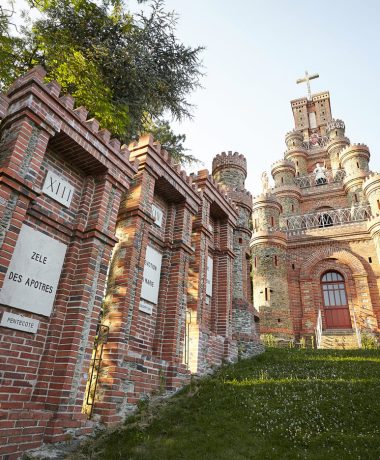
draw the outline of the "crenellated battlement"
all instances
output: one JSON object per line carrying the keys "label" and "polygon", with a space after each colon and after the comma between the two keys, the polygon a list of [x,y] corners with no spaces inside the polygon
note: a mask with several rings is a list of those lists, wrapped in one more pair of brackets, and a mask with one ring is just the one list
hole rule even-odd
{"label": "crenellated battlement", "polygon": [[244,189],[243,190],[239,189],[229,190],[229,195],[232,199],[238,206],[242,205],[250,209],[250,212],[252,209],[252,201],[253,199],[252,194],[248,191]]}
{"label": "crenellated battlement", "polygon": [[301,131],[297,130],[293,130],[285,134],[285,142],[288,149],[289,150],[295,149],[302,148],[303,138],[303,134]]}
{"label": "crenellated battlement", "polygon": [[339,156],[340,161],[345,162],[356,157],[365,157],[368,161],[370,157],[370,153],[369,148],[366,144],[362,143],[354,143],[345,147],[340,151]]}
{"label": "crenellated battlement", "polygon": [[271,166],[271,170],[273,178],[278,173],[287,171],[294,175],[296,170],[295,164],[290,160],[284,159],[274,162]]}
{"label": "crenellated battlement", "polygon": [[177,164],[174,160],[172,156],[163,148],[159,142],[155,141],[152,134],[143,134],[138,140],[133,142],[129,144],[129,147],[131,159],[137,157],[142,148],[148,148],[152,149],[167,166],[172,170],[184,181],[194,190],[196,190],[196,186],[193,182],[193,178],[192,175],[188,175],[185,170],[181,168],[181,165]]}
{"label": "crenellated battlement", "polygon": [[[87,130],[91,132],[94,136],[93,144],[103,153],[105,148],[111,151],[124,161],[129,162],[130,153],[128,149],[125,145],[121,146],[120,140],[111,137],[111,133],[106,129],[100,129],[100,122],[94,118],[87,119],[88,111],[85,107],[81,106],[74,108],[75,102],[74,98],[70,95],[61,95],[61,86],[57,81],[52,81],[45,83],[44,79],[47,73],[43,67],[39,65],[31,69],[25,74],[17,79],[2,98],[0,103],[0,107],[9,107],[8,113],[11,115],[26,103],[33,104],[31,98],[26,102],[23,99],[23,93],[24,88],[30,90],[31,85],[35,85],[36,93],[42,90],[47,93],[58,103],[66,118],[70,115],[76,119]],[[59,131],[59,120],[54,117],[44,122],[50,123],[52,131]],[[12,97],[16,92],[20,94],[17,101],[13,101]]]}
{"label": "crenellated battlement", "polygon": [[378,172],[371,172],[363,181],[362,187],[364,192],[367,196],[372,193],[376,191],[380,191],[380,173]]}
{"label": "crenellated battlement", "polygon": [[229,152],[223,152],[215,156],[212,163],[212,174],[214,175],[218,170],[231,167],[238,168],[243,171],[246,178],[247,172],[247,163],[246,159],[243,154],[239,154],[238,152],[227,151]]}
{"label": "crenellated battlement", "polygon": [[303,140],[303,134],[301,131],[294,129],[290,131],[288,131],[285,135],[285,141],[289,140],[287,139],[295,138]]}
{"label": "crenellated battlement", "polygon": [[278,209],[280,213],[281,208],[280,204],[274,195],[267,193],[262,193],[258,195],[257,195],[252,198],[253,207],[254,209],[268,206],[278,208]]}
{"label": "crenellated battlement", "polygon": [[282,160],[278,160],[273,163],[272,162],[271,168],[282,167],[286,168],[290,167],[291,169],[295,168],[294,163],[290,160],[284,159],[280,159]]}

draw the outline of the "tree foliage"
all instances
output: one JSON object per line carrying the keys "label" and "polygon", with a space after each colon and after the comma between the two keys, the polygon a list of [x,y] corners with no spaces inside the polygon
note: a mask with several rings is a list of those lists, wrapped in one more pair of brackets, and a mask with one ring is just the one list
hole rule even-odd
{"label": "tree foliage", "polygon": [[185,152],[183,135],[174,134],[166,117],[181,120],[191,116],[192,107],[188,101],[188,94],[200,86],[200,59],[201,47],[187,47],[178,40],[175,33],[177,19],[175,13],[166,11],[163,0],[150,0],[148,13],[131,14],[125,8],[121,0],[100,0],[96,3],[89,0],[28,0],[31,6],[39,10],[41,16],[28,27],[23,28],[21,35],[10,34],[9,17],[3,14],[0,20],[1,42],[0,58],[5,64],[0,74],[0,85],[4,88],[17,76],[36,64],[41,64],[48,70],[48,78],[57,80],[65,92],[71,93],[79,104],[85,105],[92,115],[99,119],[100,123],[126,143],[149,129],[169,152],[181,162],[191,162],[195,158]]}

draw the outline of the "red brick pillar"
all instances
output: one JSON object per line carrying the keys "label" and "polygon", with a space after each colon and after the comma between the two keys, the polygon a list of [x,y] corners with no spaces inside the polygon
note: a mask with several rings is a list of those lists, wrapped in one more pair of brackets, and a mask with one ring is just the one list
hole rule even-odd
{"label": "red brick pillar", "polygon": [[[83,108],[73,109],[74,101],[68,96],[60,98],[60,86],[54,82],[44,84],[44,69],[36,68],[21,77],[9,91],[6,98],[0,97],[1,136],[0,144],[0,286],[4,288],[4,274],[7,274],[7,283],[15,281],[8,268],[18,242],[18,256],[12,263],[21,265],[20,261],[47,264],[44,272],[38,264],[25,273],[19,297],[11,298],[12,290],[2,290],[0,354],[3,374],[0,389],[0,418],[8,422],[0,428],[1,445],[8,446],[0,453],[16,455],[39,445],[44,441],[62,440],[74,434],[80,434],[86,424],[81,411],[88,370],[103,294],[110,253],[116,240],[114,234],[121,193],[128,189],[129,181],[136,170],[130,165],[126,152],[120,150],[120,143],[105,130],[98,132],[99,123],[95,120],[86,120],[87,111]],[[44,256],[35,252],[31,255],[25,247],[25,241],[33,242],[36,237],[38,249],[43,243],[50,247]],[[56,271],[56,280],[44,280],[50,260],[52,269]],[[40,296],[43,292],[52,294],[57,289],[54,299]],[[70,189],[71,199],[63,196]],[[34,290],[25,292],[25,285]],[[25,239],[19,238],[21,228]]]}
{"label": "red brick pillar", "polygon": [[232,273],[234,254],[231,249],[232,243],[233,226],[228,219],[219,222],[218,226],[219,234],[215,242],[213,280],[213,289],[214,297],[212,301],[213,320],[215,331],[218,335],[225,337],[226,343],[230,342],[232,330],[231,331],[232,309],[232,291],[233,287],[232,280]]}
{"label": "red brick pillar", "polygon": [[[199,198],[188,177],[171,163],[167,153],[154,143],[151,136],[145,136],[132,146],[131,156],[139,160],[139,170],[120,209],[117,228],[118,243],[115,248],[109,276],[105,305],[105,322],[110,328],[108,342],[105,347],[104,364],[99,385],[99,396],[93,414],[106,422],[120,421],[134,408],[140,399],[155,391],[176,387],[185,382],[189,375],[182,363],[188,271],[191,249],[191,232],[192,216],[196,213]],[[161,212],[160,224],[153,215],[156,211]],[[150,270],[159,270],[160,276],[154,276]],[[156,301],[150,298],[157,295]]]}
{"label": "red brick pillar", "polygon": [[100,396],[94,408],[95,417],[99,415],[104,423],[114,423],[121,420],[128,410],[128,406],[136,403],[139,398],[134,392],[134,385],[132,373],[134,356],[140,356],[141,346],[138,336],[139,332],[138,327],[139,305],[146,249],[149,239],[149,231],[153,221],[150,211],[155,181],[148,171],[140,168],[131,185],[128,195],[121,204],[116,233],[120,242],[115,246],[108,279],[108,286],[105,301],[105,315],[104,324],[109,325],[109,334],[104,354],[104,364],[101,378],[99,382]]}
{"label": "red brick pillar", "polygon": [[182,364],[182,358],[185,328],[185,318],[187,297],[188,274],[190,259],[192,252],[190,243],[192,218],[191,211],[184,202],[172,208],[172,217],[174,225],[173,234],[173,245],[165,251],[165,258],[162,270],[168,274],[161,282],[161,292],[159,301],[158,320],[158,326],[156,329],[154,348],[159,357],[176,365]]}
{"label": "red brick pillar", "polygon": [[[36,392],[36,400],[45,400],[46,407],[57,413],[46,429],[46,441],[65,439],[61,428],[67,428],[87,419],[85,415],[81,413],[92,350],[101,308],[108,264],[112,249],[116,241],[114,236],[116,215],[121,197],[121,190],[113,185],[110,177],[102,176],[88,182],[82,197],[81,209],[85,209],[87,199],[92,196],[87,222],[85,226],[79,221],[77,236],[69,246],[65,265],[67,269],[63,274],[61,287],[56,298],[56,314],[52,320],[49,333],[50,343],[42,360]],[[49,390],[44,390],[46,384]]]}

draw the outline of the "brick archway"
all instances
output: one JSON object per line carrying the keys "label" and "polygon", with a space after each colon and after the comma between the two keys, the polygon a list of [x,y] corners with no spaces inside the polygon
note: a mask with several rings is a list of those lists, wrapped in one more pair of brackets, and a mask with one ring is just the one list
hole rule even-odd
{"label": "brick archway", "polygon": [[357,256],[352,253],[346,249],[341,248],[337,247],[328,247],[326,246],[316,250],[308,259],[304,261],[300,268],[300,279],[310,279],[313,270],[316,264],[322,260],[331,259],[333,258],[338,260],[341,263],[348,266],[354,276],[367,276],[366,271],[362,263]]}
{"label": "brick archway", "polygon": [[344,276],[347,289],[347,293],[352,323],[354,323],[354,305],[356,308],[356,316],[360,316],[361,302],[362,296],[365,295],[368,303],[366,307],[372,311],[367,275],[366,271],[362,263],[357,256],[346,249],[334,247],[324,247],[318,249],[306,260],[302,263],[300,270],[300,285],[302,309],[302,333],[313,334],[315,326],[317,321],[318,309],[322,307],[322,297],[320,287],[320,278],[324,271],[329,270],[336,270]]}

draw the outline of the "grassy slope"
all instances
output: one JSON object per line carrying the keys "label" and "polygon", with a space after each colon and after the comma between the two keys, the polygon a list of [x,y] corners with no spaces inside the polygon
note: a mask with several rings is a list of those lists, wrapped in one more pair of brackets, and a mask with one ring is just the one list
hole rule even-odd
{"label": "grassy slope", "polygon": [[213,376],[190,386],[159,408],[142,408],[140,414],[128,419],[124,427],[87,445],[82,458],[123,459],[187,459],[191,460],[216,459],[236,460],[243,459],[367,459],[380,459],[380,351],[337,351],[287,350],[271,349],[261,356],[222,368]]}

